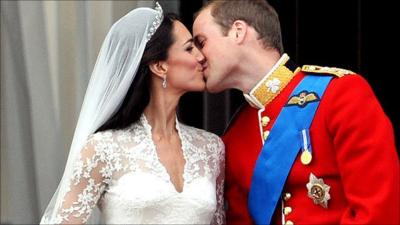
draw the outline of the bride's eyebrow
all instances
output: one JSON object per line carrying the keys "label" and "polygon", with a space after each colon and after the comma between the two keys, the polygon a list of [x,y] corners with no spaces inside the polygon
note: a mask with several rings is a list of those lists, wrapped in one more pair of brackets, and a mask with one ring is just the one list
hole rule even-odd
{"label": "bride's eyebrow", "polygon": [[190,42],[193,42],[193,38],[191,38],[187,40],[183,45],[184,45]]}

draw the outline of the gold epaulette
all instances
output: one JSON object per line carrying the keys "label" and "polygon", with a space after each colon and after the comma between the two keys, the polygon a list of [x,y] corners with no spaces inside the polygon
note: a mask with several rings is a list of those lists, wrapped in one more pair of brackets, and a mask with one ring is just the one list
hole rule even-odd
{"label": "gold epaulette", "polygon": [[344,75],[351,74],[355,74],[355,73],[349,70],[339,68],[331,67],[324,67],[312,65],[305,65],[302,67],[302,71],[304,72],[315,73],[326,74],[330,74],[334,75],[338,77],[343,77]]}

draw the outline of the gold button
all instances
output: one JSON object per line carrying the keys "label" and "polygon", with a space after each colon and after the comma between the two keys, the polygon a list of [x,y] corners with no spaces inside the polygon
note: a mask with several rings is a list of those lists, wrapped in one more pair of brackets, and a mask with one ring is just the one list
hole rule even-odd
{"label": "gold button", "polygon": [[289,193],[284,193],[283,199],[286,201],[287,201],[291,198],[291,194]]}
{"label": "gold button", "polygon": [[292,208],[290,207],[284,207],[284,214],[287,215],[291,213],[292,212]]}
{"label": "gold button", "polygon": [[270,118],[268,116],[264,116],[264,118],[263,116],[261,120],[262,126],[266,127],[264,126],[268,126],[266,125],[270,122]]}
{"label": "gold button", "polygon": [[285,225],[286,224],[287,225],[293,225],[295,224],[291,221],[290,220],[286,221]]}
{"label": "gold button", "polygon": [[269,132],[268,130],[264,132],[263,135],[264,140],[266,140],[270,132],[270,130]]}

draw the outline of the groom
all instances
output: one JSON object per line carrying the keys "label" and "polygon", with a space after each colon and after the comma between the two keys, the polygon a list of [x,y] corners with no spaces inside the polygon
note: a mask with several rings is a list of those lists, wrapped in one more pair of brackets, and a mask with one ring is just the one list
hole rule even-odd
{"label": "groom", "polygon": [[226,182],[227,222],[242,224],[268,224],[272,223],[297,224],[399,224],[399,162],[395,147],[392,126],[367,82],[359,75],[344,69],[305,65],[299,68],[283,51],[279,19],[274,9],[265,0],[237,1],[212,1],[198,13],[193,26],[195,42],[207,59],[205,74],[207,81],[207,89],[211,92],[218,92],[226,89],[233,88],[241,90],[249,104],[242,107],[231,123],[223,138],[226,146]]}

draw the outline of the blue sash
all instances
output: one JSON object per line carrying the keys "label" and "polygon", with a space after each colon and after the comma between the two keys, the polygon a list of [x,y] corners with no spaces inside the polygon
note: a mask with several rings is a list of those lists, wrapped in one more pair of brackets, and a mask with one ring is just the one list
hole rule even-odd
{"label": "blue sash", "polygon": [[[277,204],[280,199],[284,184],[296,157],[304,143],[301,134],[304,130],[308,131],[320,101],[327,86],[332,78],[332,76],[323,75],[323,76],[306,75],[292,93],[289,102],[296,102],[297,97],[300,93],[311,94],[311,100],[297,104],[288,104],[283,108],[274,124],[257,160],[253,174],[251,186],[248,201],[248,205],[251,216],[256,224],[270,224]],[[314,96],[318,99],[312,98]]]}

